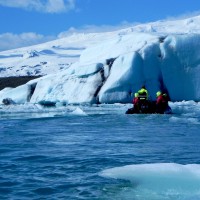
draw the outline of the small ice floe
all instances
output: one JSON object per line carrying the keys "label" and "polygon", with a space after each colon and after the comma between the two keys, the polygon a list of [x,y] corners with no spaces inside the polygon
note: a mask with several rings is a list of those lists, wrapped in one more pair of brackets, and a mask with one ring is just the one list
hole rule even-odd
{"label": "small ice floe", "polygon": [[72,111],[71,114],[76,115],[87,116],[87,112],[86,114],[80,107],[76,107],[78,108],[74,108],[76,109]]}

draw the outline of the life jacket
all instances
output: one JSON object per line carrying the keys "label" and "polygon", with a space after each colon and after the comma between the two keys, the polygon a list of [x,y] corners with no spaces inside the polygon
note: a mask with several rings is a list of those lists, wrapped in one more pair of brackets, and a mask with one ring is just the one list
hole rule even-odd
{"label": "life jacket", "polygon": [[161,112],[162,114],[165,110],[166,108],[167,110],[168,104],[168,100],[167,96],[166,96],[162,94],[163,95],[158,96],[156,102],[157,109],[159,113]]}
{"label": "life jacket", "polygon": [[156,104],[162,104],[166,103],[166,99],[162,96],[164,95],[161,95],[157,97]]}

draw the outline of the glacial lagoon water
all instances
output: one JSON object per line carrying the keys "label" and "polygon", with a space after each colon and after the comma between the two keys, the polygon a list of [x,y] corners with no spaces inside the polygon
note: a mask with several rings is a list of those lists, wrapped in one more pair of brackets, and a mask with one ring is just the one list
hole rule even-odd
{"label": "glacial lagoon water", "polygon": [[124,112],[132,105],[111,105],[47,108],[43,108],[37,105],[27,105],[4,107],[0,107],[0,199],[24,200],[29,199],[33,200],[38,199],[64,199],[68,200],[83,199],[91,200],[96,199],[105,200],[200,200],[200,104],[193,102],[170,103],[174,113],[173,115],[125,115]]}

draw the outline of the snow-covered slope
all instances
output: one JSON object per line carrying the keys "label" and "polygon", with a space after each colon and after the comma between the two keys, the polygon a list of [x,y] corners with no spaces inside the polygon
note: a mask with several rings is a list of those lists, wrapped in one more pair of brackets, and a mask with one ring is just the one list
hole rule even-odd
{"label": "snow-covered slope", "polygon": [[141,25],[113,32],[101,33],[79,34],[75,34],[68,37],[43,44],[30,47],[2,52],[0,52],[0,66],[1,76],[41,75],[49,74],[48,75],[30,82],[15,89],[6,89],[0,92],[0,101],[9,97],[18,103],[23,103],[29,101],[32,103],[56,103],[60,102],[65,104],[84,103],[101,103],[130,102],[132,98],[130,92],[134,93],[144,84],[145,84],[152,99],[155,99],[155,93],[159,90],[167,90],[172,101],[183,100],[200,100],[200,27],[200,17],[198,16],[189,19],[173,21],[162,21]]}
{"label": "snow-covered slope", "polygon": [[107,33],[87,33],[89,34],[80,33],[74,34],[67,37],[42,44],[28,47],[0,52],[0,77],[19,76],[25,76],[29,75],[34,76],[52,74],[59,72],[66,69],[73,63],[79,61],[80,56],[83,51],[87,48],[93,45],[97,44],[101,41],[105,41],[109,39],[118,34],[117,32],[109,32]]}
{"label": "snow-covered slope", "polygon": [[154,22],[146,24],[142,24],[128,28],[112,32],[100,33],[76,33],[67,37],[49,42],[42,44],[23,48],[0,52],[0,77],[18,76],[35,75],[41,75],[52,74],[61,70],[65,70],[67,68],[73,63],[79,60],[81,53],[87,48],[99,43],[104,42],[114,37],[128,35],[134,32],[138,32],[151,33],[165,35],[171,34],[192,33],[200,33],[200,16],[182,20],[162,21]]}

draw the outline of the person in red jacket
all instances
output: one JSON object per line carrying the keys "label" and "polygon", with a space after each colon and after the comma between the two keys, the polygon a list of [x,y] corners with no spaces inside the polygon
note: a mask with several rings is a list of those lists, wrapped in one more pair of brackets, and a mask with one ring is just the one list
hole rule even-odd
{"label": "person in red jacket", "polygon": [[139,101],[139,95],[140,94],[136,93],[134,95],[133,103],[134,105],[138,103]]}
{"label": "person in red jacket", "polygon": [[167,95],[162,93],[163,92],[159,91],[156,93],[157,100],[156,98],[156,112],[159,113],[163,114],[167,108],[168,106],[168,102]]}
{"label": "person in red jacket", "polygon": [[139,104],[138,106],[139,102],[139,93],[135,93],[134,95],[133,102],[133,107],[135,112],[138,112],[139,110]]}

